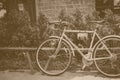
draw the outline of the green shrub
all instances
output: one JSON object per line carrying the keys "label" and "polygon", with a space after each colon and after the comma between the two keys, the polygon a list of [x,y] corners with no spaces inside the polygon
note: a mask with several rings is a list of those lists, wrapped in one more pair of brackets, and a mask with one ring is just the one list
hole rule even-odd
{"label": "green shrub", "polygon": [[[24,12],[20,12],[16,10],[12,10],[14,11],[9,12],[6,16],[4,20],[1,21],[0,26],[0,42],[1,42],[0,46],[3,47],[37,47],[39,45],[41,38],[39,33],[40,31],[39,26],[31,26],[30,18],[28,13],[26,11]],[[15,51],[8,50],[4,50],[6,51],[1,51],[0,56],[1,61],[0,64],[4,66],[1,66],[0,69],[3,69],[1,70],[8,68],[10,68],[10,66],[13,66],[13,68],[20,68],[24,67],[24,69],[27,65],[25,66],[27,58],[26,60],[26,58],[22,52],[22,51],[13,50]],[[13,61],[13,63],[10,62]],[[9,65],[6,65],[7,64]]]}
{"label": "green shrub", "polygon": [[110,29],[112,35],[113,34],[119,34],[120,31],[119,26],[120,25],[115,25],[119,23],[120,23],[120,15],[116,14],[115,14],[109,9],[107,9],[103,12],[105,12],[105,20],[108,26],[111,30]]}
{"label": "green shrub", "polygon": [[9,46],[15,46],[13,47],[17,46],[15,47],[24,46],[29,46],[32,44],[30,43],[32,31],[32,27],[30,23],[30,19],[29,15],[26,11],[22,12],[20,12],[16,10],[15,11],[11,11],[8,15],[7,22],[8,22],[7,27],[7,33],[10,33],[6,36],[8,37],[9,36],[10,41],[9,42]]}
{"label": "green shrub", "polygon": [[78,9],[77,8],[74,14],[73,13],[74,21],[73,23],[77,30],[85,30],[86,28],[85,23],[83,22],[85,22],[84,18],[85,18],[83,14],[83,12]]}
{"label": "green shrub", "polygon": [[48,26],[49,28],[48,23],[49,23],[48,19],[44,14],[40,12],[39,14],[38,23],[38,27],[37,25],[39,33],[39,36],[42,42],[44,40],[48,37],[49,34],[48,31]]}
{"label": "green shrub", "polygon": [[[47,26],[47,22],[48,22],[46,17],[41,13],[40,14],[38,20],[38,25],[35,25],[31,26],[31,24],[29,14],[25,11],[26,12],[21,12],[14,10],[16,11],[12,11],[8,14],[7,19],[6,23],[7,21],[6,29],[7,27],[6,34],[6,41],[9,42],[8,45],[8,46],[19,47],[34,47],[38,46],[40,42],[42,42],[43,39],[44,41],[43,37],[44,39],[43,35],[45,30]],[[8,39],[9,41],[7,41]]]}

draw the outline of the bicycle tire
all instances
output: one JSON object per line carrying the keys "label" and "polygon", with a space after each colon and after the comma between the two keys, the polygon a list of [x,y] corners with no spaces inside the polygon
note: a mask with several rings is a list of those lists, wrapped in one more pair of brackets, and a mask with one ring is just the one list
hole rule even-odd
{"label": "bicycle tire", "polygon": [[[97,69],[97,70],[106,76],[111,77],[115,77],[120,76],[120,62],[119,64],[120,58],[120,48],[119,50],[120,46],[120,37],[118,36],[109,36],[105,38],[104,38],[100,41],[98,43],[95,48],[93,52],[94,56],[93,55],[94,59],[94,62]],[[101,42],[102,40],[106,46],[107,46],[109,50],[112,54],[112,57],[108,52],[106,48],[105,50],[105,48]],[[99,60],[95,60],[98,58],[99,58]],[[106,58],[107,59],[102,59],[102,58]]]}
{"label": "bicycle tire", "polygon": [[[53,53],[54,53],[59,42],[59,38],[51,38],[45,41],[38,47],[36,56],[36,60],[38,65],[42,72],[43,72],[48,75],[54,76],[59,75],[63,73],[67,70],[70,65],[72,61],[72,57],[70,45],[64,40],[61,41],[61,48],[57,54],[56,58],[55,56],[53,56]],[[49,47],[51,48],[51,52],[50,50],[45,51],[45,49],[43,52],[44,47]],[[53,40],[53,44],[52,42]],[[52,59],[52,55],[53,57]],[[47,65],[47,69],[46,67]]]}

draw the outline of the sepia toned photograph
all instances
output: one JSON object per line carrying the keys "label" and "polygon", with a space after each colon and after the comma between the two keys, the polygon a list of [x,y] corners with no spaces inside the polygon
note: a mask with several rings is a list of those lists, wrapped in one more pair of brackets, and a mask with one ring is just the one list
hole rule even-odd
{"label": "sepia toned photograph", "polygon": [[120,80],[120,0],[0,0],[0,80]]}

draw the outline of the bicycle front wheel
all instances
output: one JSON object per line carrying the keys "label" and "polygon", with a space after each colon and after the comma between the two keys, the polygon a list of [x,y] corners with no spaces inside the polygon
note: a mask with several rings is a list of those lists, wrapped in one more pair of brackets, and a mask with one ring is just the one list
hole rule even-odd
{"label": "bicycle front wheel", "polygon": [[53,75],[58,75],[66,71],[71,63],[72,58],[71,49],[67,42],[63,40],[61,41],[59,50],[58,50],[56,54],[55,52],[56,50],[59,42],[59,38],[51,38],[53,39],[49,39],[43,42],[39,47],[37,51],[36,57],[37,63],[39,67],[42,71],[43,72],[47,74],[47,75],[51,75],[55,76]]}
{"label": "bicycle front wheel", "polygon": [[94,58],[95,66],[97,67],[98,71],[99,71],[103,74],[107,76],[112,77],[120,76],[120,37],[106,37],[108,38],[104,38],[101,43],[101,41],[100,41],[95,48],[94,54]]}

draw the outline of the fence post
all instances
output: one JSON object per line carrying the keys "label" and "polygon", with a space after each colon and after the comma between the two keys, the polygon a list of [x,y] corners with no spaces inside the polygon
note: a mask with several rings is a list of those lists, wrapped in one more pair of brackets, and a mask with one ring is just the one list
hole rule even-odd
{"label": "fence post", "polygon": [[32,61],[30,57],[30,55],[28,51],[27,51],[23,53],[27,54],[26,55],[28,62],[30,69],[32,74],[34,74],[35,70],[34,72],[34,69],[32,65]]}

